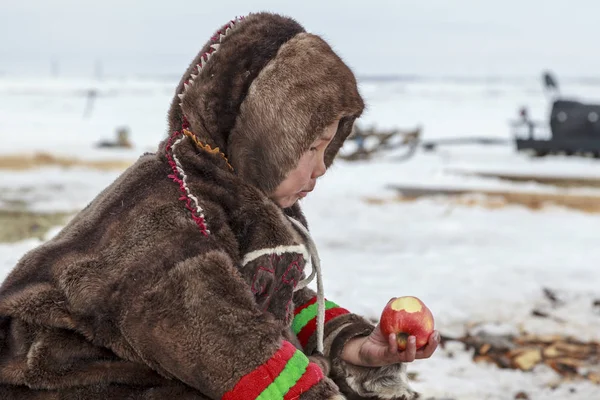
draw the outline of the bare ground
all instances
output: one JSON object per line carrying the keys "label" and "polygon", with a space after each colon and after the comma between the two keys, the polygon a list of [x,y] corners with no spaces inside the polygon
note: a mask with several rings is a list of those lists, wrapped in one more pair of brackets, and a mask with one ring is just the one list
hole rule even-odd
{"label": "bare ground", "polygon": [[61,226],[66,223],[71,214],[67,213],[41,213],[24,210],[4,210],[0,209],[0,243],[11,243],[30,238],[34,238],[43,239],[50,229],[56,226]]}
{"label": "bare ground", "polygon": [[68,157],[58,156],[47,153],[40,152],[32,154],[18,154],[0,155],[0,170],[23,170],[44,167],[54,166],[67,168],[78,167],[84,167],[102,170],[123,170],[130,166],[133,162],[128,160],[83,160],[72,157]]}

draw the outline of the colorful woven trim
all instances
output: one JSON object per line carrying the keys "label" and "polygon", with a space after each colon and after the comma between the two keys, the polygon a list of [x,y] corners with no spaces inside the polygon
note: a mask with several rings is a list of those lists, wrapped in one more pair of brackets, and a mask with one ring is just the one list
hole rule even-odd
{"label": "colorful woven trim", "polygon": [[[305,347],[309,340],[316,330],[317,308],[318,308],[316,295],[306,303],[296,308],[294,312],[295,316],[292,322],[292,329],[297,336],[302,346]],[[336,317],[349,313],[349,311],[340,307],[334,302],[325,300],[325,324]]]}
{"label": "colorful woven trim", "polygon": [[296,399],[303,393],[319,382],[324,377],[320,368],[309,360],[302,352],[294,347],[291,343],[284,341],[279,350],[266,362],[245,376],[236,384],[234,388],[223,396],[221,400],[289,400]]}
{"label": "colorful woven trim", "polygon": [[182,106],[184,97],[189,89],[194,83],[194,81],[201,73],[205,66],[215,53],[218,51],[222,41],[229,35],[231,31],[235,29],[238,23],[242,21],[245,17],[237,17],[225,25],[224,27],[217,31],[216,35],[211,37],[211,43],[208,49],[200,58],[200,62],[193,68],[189,78],[184,82],[182,90],[178,95],[180,101],[179,105]]}
{"label": "colorful woven trim", "polygon": [[179,131],[175,131],[168,140],[166,147],[166,157],[173,173],[167,176],[179,185],[182,195],[179,199],[185,203],[185,207],[191,212],[191,216],[203,235],[208,236],[210,232],[207,227],[203,209],[199,206],[198,199],[190,191],[187,182],[187,177],[178,158],[175,153],[175,149],[186,136],[182,135]]}
{"label": "colorful woven trim", "polygon": [[[168,161],[173,173],[168,175],[172,180],[178,184],[182,192],[180,199],[185,202],[186,207],[191,213],[193,219],[201,231],[203,235],[208,236],[210,232],[207,227],[203,210],[198,203],[198,199],[190,192],[186,180],[186,175],[174,151],[177,146],[186,136],[191,138],[195,142],[197,146],[206,151],[213,154],[220,154],[225,160],[229,168],[233,170],[224,154],[220,152],[218,148],[213,149],[207,144],[201,143],[193,133],[189,129],[189,124],[184,115],[183,116],[182,132],[176,130],[170,137],[166,147],[166,154]],[[241,17],[233,19],[221,29],[211,39],[211,43],[207,51],[200,56],[200,61],[192,70],[189,78],[185,80],[181,92],[177,94],[180,100],[180,107],[182,106],[186,93],[193,84],[195,79],[199,76],[212,56],[218,51],[222,41],[235,29],[237,24],[245,18]]]}
{"label": "colorful woven trim", "polygon": [[197,147],[211,154],[220,155],[230,169],[233,170],[233,168],[230,164],[225,154],[220,151],[219,147],[213,148],[209,145],[201,142],[194,133],[189,130],[184,128],[183,131],[184,135],[188,136],[193,140]]}

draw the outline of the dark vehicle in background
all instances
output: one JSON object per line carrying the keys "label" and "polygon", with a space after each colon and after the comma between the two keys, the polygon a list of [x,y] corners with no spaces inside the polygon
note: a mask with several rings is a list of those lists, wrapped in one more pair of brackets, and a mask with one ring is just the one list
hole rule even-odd
{"label": "dark vehicle in background", "polygon": [[546,90],[552,95],[552,105],[549,119],[550,137],[539,138],[539,133],[542,125],[531,120],[525,107],[520,109],[520,119],[512,124],[514,131],[515,143],[518,151],[525,151],[537,156],[544,156],[553,154],[586,156],[591,157],[600,157],[600,105],[592,104],[587,104],[577,101],[561,99],[556,80],[550,73],[545,73],[543,79]]}

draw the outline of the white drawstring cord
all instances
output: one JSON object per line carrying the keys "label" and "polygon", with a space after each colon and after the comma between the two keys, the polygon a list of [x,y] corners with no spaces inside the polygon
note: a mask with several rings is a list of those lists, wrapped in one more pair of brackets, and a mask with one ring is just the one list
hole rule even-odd
{"label": "white drawstring cord", "polygon": [[312,270],[311,275],[297,284],[295,291],[305,288],[314,278],[315,274],[317,278],[317,351],[322,354],[324,349],[324,333],[325,311],[325,302],[320,261],[316,245],[304,225],[292,217],[288,216],[288,218],[305,236],[307,241],[310,258],[308,261],[311,265]]}

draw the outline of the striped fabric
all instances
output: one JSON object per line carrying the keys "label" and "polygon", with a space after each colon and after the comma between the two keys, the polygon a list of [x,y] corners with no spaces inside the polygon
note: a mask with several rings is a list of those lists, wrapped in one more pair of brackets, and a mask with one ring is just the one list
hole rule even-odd
{"label": "striped fabric", "polygon": [[[311,300],[295,309],[295,315],[292,324],[292,329],[298,338],[303,348],[307,344],[310,338],[316,332],[317,314],[317,299],[315,295]],[[340,315],[348,314],[349,311],[340,307],[334,302],[326,300],[325,305],[325,323]]]}
{"label": "striped fabric", "polygon": [[297,399],[301,393],[305,392],[324,378],[321,369],[315,364],[309,361],[307,357],[289,342],[284,341],[279,350],[266,362],[245,376],[236,384],[234,388],[223,396],[222,400],[288,400]]}

